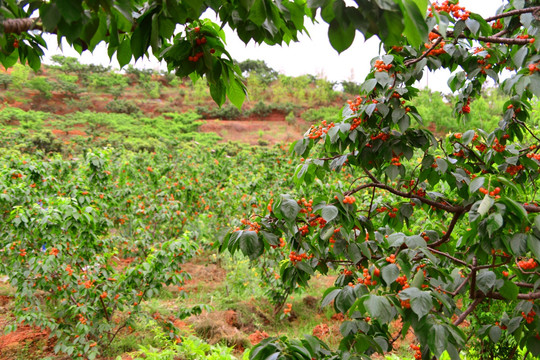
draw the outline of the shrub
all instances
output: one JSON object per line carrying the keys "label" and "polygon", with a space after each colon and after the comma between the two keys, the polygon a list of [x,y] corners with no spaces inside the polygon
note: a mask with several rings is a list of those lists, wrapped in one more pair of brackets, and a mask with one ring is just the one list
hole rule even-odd
{"label": "shrub", "polygon": [[141,112],[140,108],[131,100],[115,99],[110,101],[110,102],[106,104],[106,109],[111,112],[115,113],[134,114],[140,114]]}
{"label": "shrub", "polygon": [[0,76],[0,85],[3,86],[5,90],[7,90],[9,85],[12,83],[12,78],[10,74],[5,73],[1,73]]}

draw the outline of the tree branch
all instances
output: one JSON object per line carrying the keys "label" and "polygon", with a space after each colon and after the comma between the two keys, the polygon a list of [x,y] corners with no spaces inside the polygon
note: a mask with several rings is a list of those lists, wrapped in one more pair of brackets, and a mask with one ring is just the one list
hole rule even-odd
{"label": "tree branch", "polygon": [[457,326],[457,325],[461,324],[472,311],[483,301],[484,297],[480,297],[475,299],[463,313],[454,321],[453,325]]}
{"label": "tree branch", "polygon": [[455,226],[457,223],[459,219],[464,213],[467,209],[463,209],[463,211],[454,213],[454,215],[451,221],[445,234],[437,241],[429,245],[432,247],[436,247],[442,244],[447,242],[450,238]]}
{"label": "tree branch", "polygon": [[460,206],[452,206],[454,205],[440,203],[429,199],[415,194],[407,193],[397,190],[390,186],[380,183],[369,183],[367,184],[363,184],[352,190],[345,192],[344,195],[350,195],[367,188],[374,187],[382,189],[387,191],[395,195],[405,198],[414,198],[420,200],[421,202],[439,209],[452,213],[462,212],[462,211],[466,210],[466,207]]}
{"label": "tree branch", "polygon": [[528,13],[532,13],[540,10],[540,6],[535,6],[537,7],[523,8],[525,9],[514,10],[502,13],[485,19],[486,22],[490,22],[499,19],[506,17]]}
{"label": "tree branch", "polygon": [[446,253],[432,248],[428,246],[428,249],[432,252],[446,257],[450,259],[455,262],[468,267],[469,265],[464,261],[456,258]]}
{"label": "tree branch", "polygon": [[41,20],[38,18],[16,18],[12,19],[5,19],[1,24],[4,30],[4,34],[16,34],[20,35],[21,33],[26,32],[33,30],[43,30],[42,27]]}
{"label": "tree branch", "polygon": [[420,57],[413,59],[405,61],[404,64],[405,66],[409,66],[419,62],[430,54],[433,49],[442,42],[443,38],[441,35],[440,37],[436,39],[436,40],[428,49],[428,50],[423,53]]}

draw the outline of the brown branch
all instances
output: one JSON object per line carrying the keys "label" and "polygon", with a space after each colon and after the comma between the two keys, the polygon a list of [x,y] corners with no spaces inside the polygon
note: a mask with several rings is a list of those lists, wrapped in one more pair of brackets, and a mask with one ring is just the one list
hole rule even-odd
{"label": "brown branch", "polygon": [[370,219],[371,217],[373,203],[375,195],[375,188],[373,188],[372,191],[372,195],[368,211],[368,215],[367,218]]}
{"label": "brown branch", "polygon": [[106,319],[108,323],[110,323],[110,319],[107,309],[103,300],[103,297],[102,299],[100,295],[100,301],[105,314]]}
{"label": "brown branch", "polygon": [[463,209],[463,211],[454,213],[454,215],[450,223],[446,232],[443,237],[437,241],[429,245],[432,247],[436,247],[442,244],[447,242],[450,238],[455,226],[457,223],[459,219],[464,213],[467,209]]}
{"label": "brown branch", "polygon": [[343,194],[346,195],[350,195],[367,188],[374,187],[382,189],[387,191],[395,195],[405,198],[414,198],[419,200],[423,203],[445,211],[453,213],[462,212],[467,209],[466,207],[460,206],[455,206],[448,204],[443,204],[429,199],[415,194],[407,193],[397,190],[390,186],[380,183],[369,183],[367,184],[361,185],[354,189],[348,191]]}
{"label": "brown branch", "polygon": [[515,286],[516,285],[520,287],[529,288],[534,288],[534,285],[529,283],[523,282],[515,282]]}
{"label": "brown branch", "polygon": [[450,259],[455,262],[468,267],[469,265],[465,262],[452,256],[447,253],[434,249],[428,246],[428,249],[432,252],[446,257]]}
{"label": "brown branch", "polygon": [[2,21],[1,25],[5,34],[16,34],[20,35],[21,33],[26,32],[33,30],[42,30],[42,26],[40,18],[15,18],[13,19],[6,19]]}
{"label": "brown branch", "polygon": [[471,272],[471,285],[469,293],[469,297],[472,299],[476,297],[476,290],[475,292],[476,286],[476,272],[475,268],[477,265],[477,259],[475,255],[473,258],[473,263],[472,261],[473,268]]}
{"label": "brown branch", "polygon": [[[540,291],[531,293],[523,294],[519,294],[517,295],[517,299],[522,300],[533,300],[540,299]],[[509,300],[500,294],[500,293],[491,292],[486,295],[486,297],[499,300]]]}
{"label": "brown branch", "polygon": [[463,313],[454,321],[453,325],[457,326],[458,325],[462,323],[466,318],[476,307],[478,305],[483,301],[484,297],[480,297],[475,299]]}
{"label": "brown branch", "polygon": [[470,273],[465,280],[457,287],[455,291],[451,292],[443,289],[439,286],[438,290],[440,290],[449,295],[453,297],[457,296],[459,293],[464,287],[468,282],[471,277]]}
{"label": "brown branch", "polygon": [[431,52],[434,48],[442,42],[443,38],[441,35],[439,38],[437,38],[435,42],[429,47],[427,51],[426,51],[419,57],[418,58],[405,61],[404,64],[405,66],[409,66],[419,62],[423,59],[427,57]]}
{"label": "brown branch", "polygon": [[499,19],[506,17],[528,13],[531,13],[540,10],[540,6],[535,6],[537,7],[523,8],[525,9],[514,10],[502,13],[485,19],[486,22],[490,22]]}
{"label": "brown branch", "polygon": [[362,169],[371,180],[375,183],[381,183],[369,170],[364,167],[362,167]]}
{"label": "brown branch", "polygon": [[496,264],[486,265],[485,265],[474,267],[474,270],[478,270],[485,269],[494,268],[506,265],[507,264],[511,261],[511,258],[506,258],[508,259],[504,262]]}

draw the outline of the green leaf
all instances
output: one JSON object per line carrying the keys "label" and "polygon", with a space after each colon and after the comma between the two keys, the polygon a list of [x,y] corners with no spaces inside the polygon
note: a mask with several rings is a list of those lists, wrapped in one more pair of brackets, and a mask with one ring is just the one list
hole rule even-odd
{"label": "green leaf", "polygon": [[471,18],[468,18],[465,22],[466,25],[473,35],[477,35],[478,32],[480,28],[480,26],[479,22]]}
{"label": "green leaf", "polygon": [[239,239],[239,246],[242,252],[252,260],[254,260],[262,254],[264,249],[264,246],[262,242],[259,238],[256,232],[252,231],[244,231]]}
{"label": "green leaf", "polygon": [[69,24],[80,19],[84,11],[81,4],[81,1],[75,0],[57,0],[56,3],[61,14],[65,21]]}
{"label": "green leaf", "polygon": [[410,300],[411,308],[413,312],[417,314],[418,318],[421,319],[430,312],[433,306],[432,299],[430,293],[425,291],[422,291],[415,287],[411,287],[403,290],[399,293],[399,297],[403,300]]}
{"label": "green leaf", "polygon": [[377,80],[372,78],[372,79],[367,80],[362,84],[361,89],[364,93],[369,93],[374,89],[377,84]]}
{"label": "green leaf", "polygon": [[389,264],[381,269],[381,274],[383,279],[387,285],[391,285],[397,278],[399,275],[399,268],[394,264]]}
{"label": "green leaf", "polygon": [[331,44],[334,49],[339,53],[343,52],[344,50],[348,49],[354,40],[355,34],[355,30],[353,26],[349,25],[344,28],[344,22],[335,19],[331,21],[328,31],[328,36]]}
{"label": "green leaf", "polygon": [[499,340],[502,334],[502,329],[497,325],[492,325],[490,329],[488,334],[490,339],[493,343],[497,343]]}
{"label": "green leaf", "polygon": [[222,81],[218,81],[218,82],[209,84],[210,92],[211,95],[213,100],[215,101],[218,106],[222,106],[225,102],[226,98],[226,91]]}
{"label": "green leaf", "polygon": [[391,165],[386,168],[385,172],[388,176],[390,180],[394,180],[399,174],[399,170],[398,166],[394,165]]}
{"label": "green leaf", "polygon": [[128,64],[130,62],[132,55],[130,42],[129,38],[125,38],[120,44],[118,48],[116,56],[119,64],[121,68]]}
{"label": "green leaf", "polygon": [[536,229],[540,231],[540,215],[537,215],[534,220],[534,222]]}
{"label": "green leaf", "polygon": [[533,254],[536,259],[540,259],[540,239],[535,236],[531,234],[528,234],[527,239],[527,243],[528,247]]}
{"label": "green leaf", "polygon": [[387,298],[383,296],[373,295],[367,295],[368,297],[364,304],[364,305],[368,312],[372,317],[377,319],[383,323],[389,323],[394,317],[397,311],[391,305]]}
{"label": "green leaf", "polygon": [[510,245],[512,250],[516,256],[520,256],[524,255],[527,251],[527,235],[523,233],[517,233],[512,237],[510,241]]}
{"label": "green leaf", "polygon": [[437,167],[441,172],[443,174],[445,173],[448,167],[448,164],[445,160],[441,158],[437,158],[436,161]]}
{"label": "green leaf", "polygon": [[470,182],[469,186],[469,190],[470,194],[472,194],[479,190],[484,185],[485,179],[484,177],[477,177]]}
{"label": "green leaf", "polygon": [[289,199],[283,199],[282,203],[281,204],[281,211],[282,213],[288,221],[293,221],[296,217],[300,210],[300,208],[297,203],[296,201]]}
{"label": "green leaf", "polygon": [[241,108],[246,96],[246,92],[245,88],[242,84],[238,79],[234,78],[234,79],[227,88],[227,94],[230,101],[239,109],[241,109]]}
{"label": "green leaf", "polygon": [[499,290],[502,296],[509,300],[516,300],[519,293],[519,289],[518,286],[511,281],[504,281],[503,285]]}
{"label": "green leaf", "polygon": [[45,4],[40,7],[40,17],[44,26],[44,30],[53,31],[57,26],[61,18],[61,14],[56,3],[51,3],[49,4]]}
{"label": "green leaf", "polygon": [[492,236],[494,232],[501,228],[503,225],[504,221],[502,215],[499,213],[492,213],[487,219],[487,229],[489,236]]}
{"label": "green leaf", "polygon": [[472,140],[474,138],[475,132],[474,130],[469,130],[465,132],[464,132],[462,136],[461,141],[463,144],[464,145],[468,145]]}
{"label": "green leaf", "polygon": [[346,313],[351,307],[354,303],[356,299],[356,297],[354,293],[354,288],[350,286],[345,286],[337,295],[335,299],[335,307],[339,312]]}
{"label": "green leaf", "polygon": [[403,16],[404,26],[405,24],[404,34],[408,40],[414,47],[418,47],[424,43],[424,41],[427,37],[429,30],[423,16],[418,7],[413,0],[401,0],[402,6]]}
{"label": "green leaf", "polygon": [[432,326],[432,327],[428,337],[428,346],[433,352],[436,357],[439,358],[443,352],[447,347],[448,339],[449,335],[447,329],[444,325],[440,324],[436,324]]}
{"label": "green leaf", "polygon": [[486,214],[491,208],[493,206],[494,202],[493,198],[492,198],[487,194],[486,194],[479,206],[477,212],[482,216]]}
{"label": "green leaf", "polygon": [[523,64],[524,60],[527,55],[528,51],[528,48],[526,47],[521,47],[514,55],[512,59],[517,68],[519,68],[523,66]]}
{"label": "green leaf", "polygon": [[326,290],[322,300],[321,307],[325,307],[330,304],[341,291],[341,289],[333,287]]}
{"label": "green leaf", "polygon": [[487,294],[493,287],[495,285],[496,277],[495,273],[491,271],[482,271],[477,274],[476,283],[477,283],[477,287],[485,294]]}
{"label": "green leaf", "polygon": [[328,222],[336,218],[339,213],[338,209],[334,206],[332,205],[328,205],[321,209],[321,215],[324,220]]}

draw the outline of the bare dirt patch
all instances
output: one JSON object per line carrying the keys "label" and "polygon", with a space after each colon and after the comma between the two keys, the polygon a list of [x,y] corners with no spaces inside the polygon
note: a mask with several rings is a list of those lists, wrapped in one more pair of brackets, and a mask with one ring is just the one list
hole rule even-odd
{"label": "bare dirt patch", "polygon": [[276,118],[272,120],[267,119],[263,120],[255,120],[251,119],[245,120],[205,120],[204,124],[200,127],[200,132],[214,132],[223,138],[223,142],[232,141],[237,141],[254,145],[272,145],[280,143],[289,143],[302,137],[308,126],[303,121],[293,125],[287,123],[282,115],[280,119]]}

